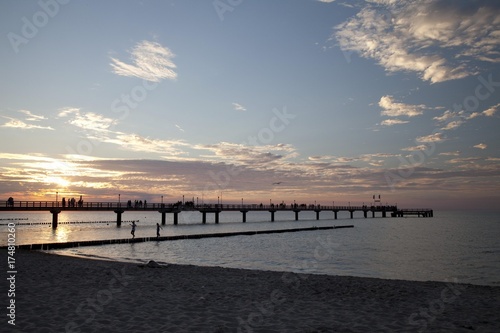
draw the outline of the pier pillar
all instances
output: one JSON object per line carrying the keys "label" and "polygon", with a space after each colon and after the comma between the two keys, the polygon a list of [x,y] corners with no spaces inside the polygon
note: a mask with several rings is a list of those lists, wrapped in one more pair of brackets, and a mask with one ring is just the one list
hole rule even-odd
{"label": "pier pillar", "polygon": [[367,218],[367,211],[366,210],[362,211],[364,212],[364,218]]}
{"label": "pier pillar", "polygon": [[166,224],[166,213],[164,211],[160,211],[161,215],[161,224],[164,225]]}
{"label": "pier pillar", "polygon": [[203,211],[202,214],[202,223],[205,224],[206,222],[206,212]]}
{"label": "pier pillar", "polygon": [[295,219],[297,222],[298,218],[298,217],[300,210],[294,210],[295,215]]}
{"label": "pier pillar", "polygon": [[384,218],[388,216],[386,216],[386,212],[384,209],[382,212],[382,217],[384,217]]}
{"label": "pier pillar", "polygon": [[246,221],[246,213],[249,211],[240,211],[242,214],[242,222],[245,223]]}
{"label": "pier pillar", "polygon": [[55,229],[57,228],[58,222],[58,214],[62,211],[58,209],[51,209],[50,211],[52,214],[52,228]]}
{"label": "pier pillar", "polygon": [[350,218],[353,219],[353,215],[354,211],[352,210],[348,211],[350,212]]}
{"label": "pier pillar", "polygon": [[217,211],[213,214],[215,214],[215,223],[218,224],[219,222],[219,212]]}
{"label": "pier pillar", "polygon": [[372,218],[375,218],[375,212],[376,211],[372,210]]}
{"label": "pier pillar", "polygon": [[117,209],[119,210],[114,210],[114,211],[117,215],[117,227],[121,227],[122,218],[122,214],[124,211],[125,210]]}
{"label": "pier pillar", "polygon": [[174,225],[177,225],[178,223],[178,212],[173,212],[174,216]]}
{"label": "pier pillar", "polygon": [[337,217],[338,210],[335,210],[333,211],[334,215],[334,219],[337,220],[338,215]]}
{"label": "pier pillar", "polygon": [[275,220],[275,215],[274,217],[275,211],[270,210],[269,212],[271,213],[271,222],[274,222]]}
{"label": "pier pillar", "polygon": [[315,210],[316,214],[316,220],[319,220],[319,216],[320,210]]}

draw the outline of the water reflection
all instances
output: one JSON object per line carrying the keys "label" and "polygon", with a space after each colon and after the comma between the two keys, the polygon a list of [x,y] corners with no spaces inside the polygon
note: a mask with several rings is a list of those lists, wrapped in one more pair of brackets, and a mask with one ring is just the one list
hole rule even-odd
{"label": "water reflection", "polygon": [[56,229],[52,229],[52,239],[56,242],[67,242],[69,238],[71,231],[70,227],[67,225],[59,225]]}

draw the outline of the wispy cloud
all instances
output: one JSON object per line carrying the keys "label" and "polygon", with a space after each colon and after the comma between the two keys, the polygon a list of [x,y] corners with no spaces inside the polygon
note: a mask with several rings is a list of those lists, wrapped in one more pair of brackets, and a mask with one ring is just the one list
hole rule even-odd
{"label": "wispy cloud", "polygon": [[500,108],[500,103],[492,106],[484,111],[480,112],[474,112],[469,114],[463,111],[454,111],[446,110],[442,115],[434,117],[433,120],[435,120],[439,123],[445,124],[446,125],[440,129],[443,130],[451,130],[455,129],[459,127],[468,121],[480,117],[493,117]]}
{"label": "wispy cloud", "polygon": [[175,126],[179,131],[184,132],[186,131],[179,125],[175,124]]}
{"label": "wispy cloud", "polygon": [[29,121],[39,121],[48,119],[44,116],[38,115],[33,114],[31,111],[27,110],[19,110],[19,112],[24,114],[27,116],[26,120]]}
{"label": "wispy cloud", "polygon": [[233,109],[237,111],[246,111],[247,109],[245,107],[240,104],[236,103],[232,103]]}
{"label": "wispy cloud", "polygon": [[78,108],[64,108],[59,110],[58,117],[62,118],[72,116],[68,123],[75,126],[86,130],[101,131],[108,131],[111,126],[115,124],[116,120],[102,116],[102,115],[91,112],[84,113]]}
{"label": "wispy cloud", "polygon": [[396,101],[393,96],[386,95],[381,98],[378,104],[383,110],[381,113],[382,116],[396,117],[400,116],[413,117],[417,116],[422,115],[424,110],[427,107],[424,105],[414,105],[401,103]]}
{"label": "wispy cloud", "polygon": [[[476,69],[470,63],[471,59],[493,62],[500,62],[498,48],[500,44],[498,36],[500,29],[500,7],[498,3],[485,0],[470,2],[466,5],[444,0],[412,1],[373,0],[367,2],[356,16],[337,26],[334,35],[343,50],[357,52],[363,57],[375,60],[389,72],[409,71],[418,73],[423,80],[433,83],[462,78],[476,73]],[[448,56],[449,51],[453,52],[453,57]]]}
{"label": "wispy cloud", "polygon": [[3,116],[2,117],[9,120],[4,124],[0,126],[0,127],[13,128],[17,128],[26,130],[33,129],[53,130],[55,129],[49,126],[34,125],[29,122],[39,122],[48,119],[44,116],[36,115],[31,112],[32,111],[22,109],[17,111],[27,116],[23,119],[20,119],[11,117]]}
{"label": "wispy cloud", "polygon": [[159,82],[165,79],[175,80],[177,78],[177,74],[174,70],[176,66],[171,59],[175,56],[168,48],[163,46],[158,43],[149,41],[141,41],[130,51],[132,64],[128,64],[115,58],[111,58],[111,66],[114,73],[118,75],[138,78],[153,82]]}
{"label": "wispy cloud", "polygon": [[482,112],[483,115],[486,116],[490,116],[488,117],[494,116],[494,114],[500,110],[500,103],[499,103],[495,105]]}
{"label": "wispy cloud", "polygon": [[391,126],[395,125],[408,123],[410,121],[405,121],[397,119],[386,119],[381,122],[381,125],[386,126]]}
{"label": "wispy cloud", "polygon": [[18,119],[3,116],[3,118],[8,119],[9,119],[9,121],[2,125],[0,125],[0,127],[13,128],[17,128],[26,130],[33,129],[54,130],[52,127],[48,126],[43,126],[30,124]]}
{"label": "wispy cloud", "polygon": [[435,133],[430,135],[419,137],[416,140],[416,141],[422,143],[441,142],[445,140],[444,135],[443,133]]}

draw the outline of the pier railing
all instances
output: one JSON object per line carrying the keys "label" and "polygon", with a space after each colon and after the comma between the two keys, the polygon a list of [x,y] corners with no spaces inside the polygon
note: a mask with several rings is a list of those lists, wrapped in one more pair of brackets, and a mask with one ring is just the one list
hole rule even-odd
{"label": "pier railing", "polygon": [[[394,211],[398,210],[397,206],[369,206],[365,205],[359,206],[344,205],[334,206],[333,205],[275,204],[193,204],[151,203],[139,203],[141,204],[122,202],[87,202],[63,203],[60,201],[0,201],[0,210],[49,210],[53,209],[70,210],[113,210],[117,209],[132,210],[148,210],[175,209],[183,211],[188,210],[195,210],[212,209],[233,211],[248,210],[256,211],[283,210],[293,211],[294,210],[314,211],[318,210],[345,211]],[[412,211],[413,209],[407,210]]]}

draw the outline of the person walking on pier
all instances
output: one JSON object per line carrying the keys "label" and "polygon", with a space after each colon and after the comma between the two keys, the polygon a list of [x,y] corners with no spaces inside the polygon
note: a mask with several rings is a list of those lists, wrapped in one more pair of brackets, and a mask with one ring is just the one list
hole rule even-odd
{"label": "person walking on pier", "polygon": [[156,231],[157,231],[156,235],[157,233],[156,237],[159,238],[160,236],[160,229],[162,229],[160,225],[159,224],[158,222],[156,225]]}
{"label": "person walking on pier", "polygon": [[135,238],[135,232],[136,226],[135,221],[132,221],[131,228],[132,226],[131,230],[132,238]]}

